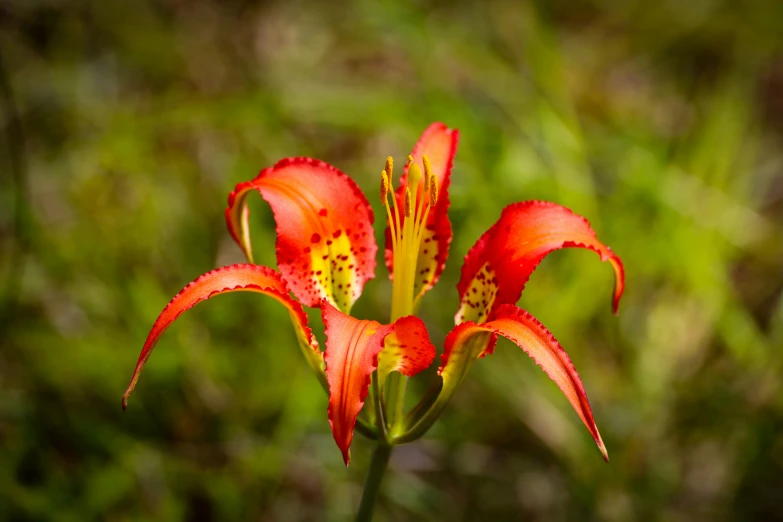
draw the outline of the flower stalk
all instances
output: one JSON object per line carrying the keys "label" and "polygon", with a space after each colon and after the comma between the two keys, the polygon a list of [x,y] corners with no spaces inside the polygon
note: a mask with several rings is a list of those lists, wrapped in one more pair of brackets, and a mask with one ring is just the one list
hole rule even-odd
{"label": "flower stalk", "polygon": [[366,478],[363,492],[355,522],[371,522],[376,503],[379,496],[380,488],[393,448],[392,446],[382,443],[378,443],[375,448],[372,455],[369,469]]}

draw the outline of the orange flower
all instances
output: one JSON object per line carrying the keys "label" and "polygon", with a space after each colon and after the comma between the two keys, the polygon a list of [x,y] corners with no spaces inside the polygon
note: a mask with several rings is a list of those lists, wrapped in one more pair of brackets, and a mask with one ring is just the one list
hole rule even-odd
{"label": "orange flower", "polygon": [[[409,157],[396,191],[393,186],[394,162],[389,158],[381,175],[381,195],[387,218],[385,258],[393,283],[390,324],[357,319],[349,315],[365,284],[374,277],[377,246],[372,232],[373,214],[369,203],[352,179],[331,165],[309,158],[288,158],[262,171],[255,179],[239,184],[229,196],[226,217],[229,230],[250,263],[223,267],[200,276],[173,298],[157,319],[145,343],[123,401],[123,409],[160,335],[187,309],[215,295],[235,291],[252,291],[271,296],[288,309],[304,357],[329,394],[328,416],[334,436],[347,466],[354,427],[358,424],[363,433],[391,445],[406,443],[423,435],[436,420],[475,360],[493,352],[498,334],[512,340],[533,358],[560,388],[592,435],[604,458],[608,458],[581,381],[568,356],[549,331],[529,313],[515,306],[532,271],[549,252],[566,247],[589,248],[611,263],[617,276],[612,305],[616,314],[625,279],[620,259],[597,239],[587,220],[562,206],[537,200],[506,206],[499,219],[467,253],[458,287],[460,299],[453,330],[446,336],[439,374],[441,379],[433,393],[405,415],[402,409],[406,380],[431,365],[436,353],[423,322],[414,315],[422,296],[437,282],[444,268],[453,235],[447,214],[450,176],[459,133],[437,122],[427,128]],[[255,189],[271,206],[277,225],[276,251],[279,271],[254,264],[248,230],[247,195]],[[308,327],[303,305],[321,308],[327,338],[324,352]],[[370,422],[358,417],[372,386],[374,408],[369,412]]]}

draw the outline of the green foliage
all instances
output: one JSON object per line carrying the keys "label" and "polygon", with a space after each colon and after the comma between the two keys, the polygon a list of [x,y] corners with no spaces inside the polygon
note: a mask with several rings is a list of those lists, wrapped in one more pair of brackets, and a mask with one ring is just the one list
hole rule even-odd
{"label": "green foliage", "polygon": [[[243,259],[225,229],[223,211],[229,189],[283,156],[310,155],[350,172],[367,194],[374,195],[386,155],[402,159],[427,123],[440,119],[463,133],[451,189],[452,255],[440,284],[424,298],[422,312],[437,346],[452,324],[461,257],[508,203],[525,199],[551,199],[585,215],[626,264],[628,288],[617,319],[608,312],[613,273],[590,252],[555,252],[535,273],[521,302],[556,335],[579,369],[612,461],[607,465],[557,387],[519,349],[502,340],[494,355],[477,363],[442,418],[422,441],[396,449],[376,520],[770,520],[780,518],[783,465],[783,75],[783,4],[774,0],[673,2],[406,2],[354,0],[342,6],[318,2],[97,1],[12,0],[0,8],[3,130],[0,161],[0,520],[345,520],[355,509],[371,446],[359,437],[354,445],[354,465],[346,471],[328,428],[325,396],[303,362],[283,308],[257,295],[229,295],[197,307],[164,335],[124,415],[119,402],[151,323],[172,295],[202,272]],[[260,198],[252,198],[253,237],[258,263],[274,266],[274,223]],[[381,266],[354,309],[359,316],[386,320],[390,285]],[[425,391],[431,372],[413,381],[414,394]],[[380,234],[380,205],[373,199]]]}

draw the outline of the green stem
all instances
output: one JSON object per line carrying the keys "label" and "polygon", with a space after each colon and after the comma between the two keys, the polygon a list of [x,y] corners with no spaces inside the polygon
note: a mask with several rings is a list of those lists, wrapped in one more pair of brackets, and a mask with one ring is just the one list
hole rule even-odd
{"label": "green stem", "polygon": [[380,445],[388,442],[388,435],[383,402],[383,397],[379,383],[378,373],[374,372],[372,376],[372,385],[373,405],[375,410],[376,430],[377,436],[374,440],[379,440]]}
{"label": "green stem", "polygon": [[376,447],[372,455],[370,466],[365,482],[364,490],[355,522],[371,522],[373,513],[376,502],[379,495],[380,487],[392,450],[392,446],[380,443]]}

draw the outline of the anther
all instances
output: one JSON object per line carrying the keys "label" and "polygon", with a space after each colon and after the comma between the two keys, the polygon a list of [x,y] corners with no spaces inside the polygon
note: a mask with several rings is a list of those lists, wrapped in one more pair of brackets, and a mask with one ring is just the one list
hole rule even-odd
{"label": "anther", "polygon": [[393,158],[389,155],[386,160],[385,169],[385,171],[389,179],[392,179],[393,175]]}
{"label": "anther", "polygon": [[411,194],[410,190],[407,186],[405,190],[404,203],[404,208],[405,216],[410,218],[412,209]]}
{"label": "anther", "polygon": [[433,175],[431,165],[428,156],[424,155],[422,158],[423,161],[424,171],[426,178],[428,179]]}
{"label": "anther", "polygon": [[429,185],[430,206],[435,206],[437,202],[438,196],[438,185],[436,177],[433,174],[430,178]]}
{"label": "anther", "polygon": [[389,179],[385,170],[381,172],[381,179],[380,196],[383,203],[385,206],[387,203],[387,198],[389,191]]}
{"label": "anther", "polygon": [[431,165],[427,156],[425,154],[422,158],[424,169],[424,192],[426,193],[430,192],[431,180],[433,177]]}

